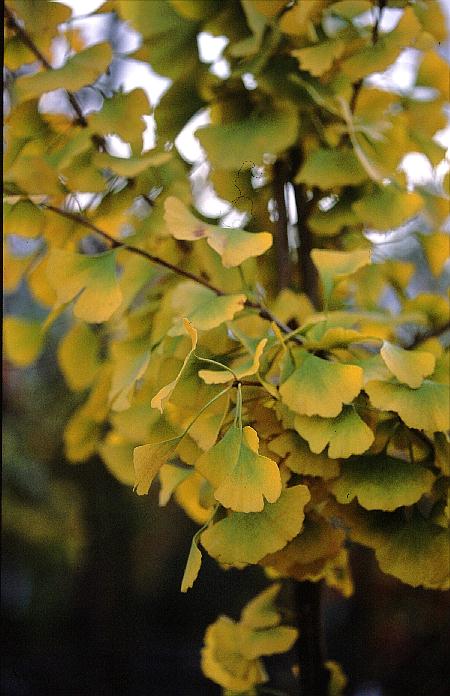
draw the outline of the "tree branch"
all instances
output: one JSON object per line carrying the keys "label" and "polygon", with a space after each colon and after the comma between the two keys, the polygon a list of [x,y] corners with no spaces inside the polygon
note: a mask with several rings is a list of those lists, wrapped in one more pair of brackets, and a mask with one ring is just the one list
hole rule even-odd
{"label": "tree branch", "polygon": [[300,280],[300,290],[306,294],[315,308],[320,307],[320,299],[318,279],[318,273],[311,259],[311,251],[313,247],[313,238],[308,225],[308,219],[314,205],[314,198],[308,199],[305,185],[301,184],[295,184],[294,189],[298,220],[297,224],[300,241],[300,247],[298,251],[298,261]]}
{"label": "tree branch", "polygon": [[[52,66],[36,45],[24,27],[21,26],[16,19],[12,11],[5,4],[4,11],[7,21],[7,25],[14,30],[16,34],[21,40],[30,50],[42,64],[46,70],[52,70]],[[77,118],[76,124],[77,124],[84,128],[88,126],[88,123],[83,113],[80,105],[74,94],[68,90],[65,90],[68,97],[69,102],[76,114]],[[104,147],[104,142],[102,138],[103,143],[97,142]],[[99,139],[100,135],[95,137]]]}
{"label": "tree branch", "polygon": [[291,279],[291,269],[287,228],[288,223],[285,199],[285,185],[288,179],[287,163],[282,159],[278,159],[274,164],[273,169],[273,188],[277,211],[277,216],[274,239],[274,244],[277,268],[278,271],[276,275],[277,289],[279,291],[284,288],[289,287]]}
{"label": "tree branch", "polygon": [[427,340],[431,338],[439,338],[448,331],[450,331],[450,319],[445,325],[434,329],[429,331],[422,335],[418,334],[414,339],[412,343],[408,346],[408,350],[415,348]]}
{"label": "tree branch", "polygon": [[[187,278],[207,288],[219,296],[226,294],[221,290],[202,278],[144,250],[138,247],[120,242],[82,215],[61,209],[50,204],[42,203],[41,206],[48,210],[68,219],[72,220],[101,236],[110,243],[112,248],[121,248],[129,252],[142,257],[155,264],[165,268],[180,276]],[[291,329],[282,322],[265,307],[260,303],[246,300],[244,307],[258,310],[258,314],[262,318],[275,323],[282,332],[286,333],[290,333]],[[299,344],[302,344],[301,338],[294,336],[289,338]]]}

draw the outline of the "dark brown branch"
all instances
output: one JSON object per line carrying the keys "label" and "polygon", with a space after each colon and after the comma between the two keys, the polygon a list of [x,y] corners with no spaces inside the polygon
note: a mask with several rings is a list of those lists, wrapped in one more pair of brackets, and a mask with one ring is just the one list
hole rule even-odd
{"label": "dark brown branch", "polygon": [[[21,40],[30,50],[42,64],[46,70],[52,70],[52,66],[36,45],[26,30],[19,24],[11,10],[5,5],[4,7],[4,11],[7,21],[7,25],[14,30],[16,34]],[[77,118],[76,124],[86,128],[88,125],[87,121],[83,114],[81,107],[73,93],[68,90],[65,90],[67,94],[69,102],[76,114]]]}
{"label": "dark brown branch", "polygon": [[322,589],[323,581],[317,582],[303,581],[295,583],[295,600],[298,617],[299,635],[297,645],[300,668],[300,678],[301,696],[323,696],[328,693],[329,672],[324,666],[325,656],[322,609]]}
{"label": "dark brown branch", "polygon": [[431,338],[439,338],[448,331],[450,331],[450,320],[445,325],[434,329],[429,331],[424,334],[418,334],[413,341],[408,347],[409,350],[415,348],[427,340]]}
{"label": "dark brown branch", "polygon": [[289,286],[291,281],[291,269],[287,228],[288,223],[285,199],[285,185],[288,179],[287,163],[282,159],[278,159],[273,166],[273,189],[277,212],[277,218],[275,227],[274,246],[276,258],[277,270],[276,279],[278,291]]}
{"label": "dark brown branch", "polygon": [[[42,207],[61,216],[74,221],[101,236],[110,243],[112,248],[121,248],[129,252],[142,257],[155,264],[168,269],[178,275],[189,279],[207,288],[219,296],[225,295],[225,293],[202,278],[191,273],[159,257],[155,256],[140,248],[120,242],[103,230],[98,227],[92,222],[80,214],[64,210],[43,202]],[[261,304],[246,299],[245,307],[258,310],[259,316],[262,318],[275,323],[282,332],[286,333],[290,333],[291,329],[276,317],[265,307]],[[295,336],[291,339],[299,344],[303,343],[299,337]]]}
{"label": "dark brown branch", "polygon": [[312,261],[311,255],[311,251],[313,247],[313,237],[310,229],[308,225],[308,219],[311,214],[315,201],[315,197],[308,198],[305,185],[301,184],[295,184],[294,189],[298,221],[297,221],[300,246],[298,252],[298,261],[300,280],[300,290],[306,294],[315,308],[320,306],[319,280],[317,271]]}

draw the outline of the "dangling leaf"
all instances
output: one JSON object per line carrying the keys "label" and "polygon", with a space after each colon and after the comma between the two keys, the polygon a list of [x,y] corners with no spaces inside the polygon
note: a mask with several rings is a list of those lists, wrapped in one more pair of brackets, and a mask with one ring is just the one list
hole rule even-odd
{"label": "dangling leaf", "polygon": [[437,383],[430,380],[424,380],[420,387],[413,389],[405,385],[379,381],[368,382],[364,388],[374,406],[384,411],[395,411],[409,427],[430,432],[445,432],[448,428],[450,420],[448,389],[446,385]]}
{"label": "dangling leaf", "polygon": [[31,364],[37,359],[41,352],[43,347],[44,336],[41,324],[39,321],[23,319],[15,316],[6,316],[3,321],[4,343],[5,352],[7,357],[11,362],[19,367],[26,367]]}
{"label": "dangling leaf", "polygon": [[192,587],[200,571],[202,559],[202,555],[197,542],[198,535],[196,533],[192,540],[191,546],[183,576],[181,586],[181,592],[185,593]]}
{"label": "dangling leaf", "polygon": [[85,323],[75,323],[69,331],[59,343],[57,356],[60,368],[69,387],[74,391],[82,391],[90,386],[93,382],[100,365],[99,360],[99,351],[100,345],[98,337]]}
{"label": "dangling leaf", "polygon": [[379,455],[353,458],[341,464],[341,476],[330,484],[330,488],[340,503],[350,503],[356,496],[361,505],[368,510],[380,510],[391,511],[401,506],[409,506],[417,502],[424,494],[429,493],[435,480],[434,476],[430,471],[415,463],[392,458],[383,453]]}
{"label": "dangling leaf", "polygon": [[303,415],[297,415],[294,422],[297,432],[308,442],[312,452],[320,454],[328,444],[328,456],[332,458],[346,458],[355,454],[361,454],[369,448],[374,440],[374,434],[353,408],[349,406],[344,408],[336,418],[321,418],[317,416],[310,417]]}
{"label": "dangling leaf", "polygon": [[435,356],[430,353],[423,351],[408,351],[385,340],[380,352],[383,359],[388,368],[399,381],[404,383],[414,389],[420,387],[424,378],[432,374],[434,370],[436,361]]}
{"label": "dangling leaf", "polygon": [[47,265],[47,276],[50,283],[56,292],[58,304],[63,304],[75,299],[74,314],[78,318],[91,323],[99,323],[108,320],[121,303],[122,295],[117,283],[116,272],[116,251],[109,251],[97,256],[90,256],[73,253],[62,249],[52,249],[49,255]]}
{"label": "dangling leaf", "polygon": [[311,497],[308,488],[303,485],[298,485],[291,488],[284,489],[276,503],[266,503],[262,512],[254,513],[231,512],[227,518],[220,521],[204,531],[201,537],[202,544],[209,554],[220,562],[227,564],[257,563],[265,555],[281,548],[301,530],[304,517],[304,508]]}
{"label": "dangling leaf", "polygon": [[335,283],[345,277],[351,275],[364,266],[369,265],[371,258],[370,250],[364,249],[358,249],[351,252],[347,252],[331,250],[313,249],[311,252],[311,257],[318,271],[322,281],[326,301],[331,294]]}
{"label": "dangling leaf", "polygon": [[223,506],[239,512],[247,513],[261,511],[264,507],[264,498],[272,504],[279,498],[281,491],[281,479],[277,464],[267,457],[258,454],[259,439],[255,430],[249,426],[242,428],[232,425],[223,438],[213,447],[202,455],[195,465],[198,472],[202,474],[211,484],[215,489],[214,496]]}
{"label": "dangling leaf", "polygon": [[303,415],[311,416],[334,417],[338,415],[342,409],[344,403],[351,403],[360,392],[363,382],[363,373],[361,368],[354,365],[346,365],[328,361],[308,353],[303,359],[301,364],[281,386],[279,391],[283,402],[294,412]]}
{"label": "dangling leaf", "polygon": [[176,378],[171,382],[159,390],[157,394],[151,399],[151,407],[159,409],[162,414],[166,403],[170,398],[176,386],[183,374],[195,350],[197,343],[197,332],[187,319],[183,320],[184,327],[191,340],[191,349],[185,358],[182,366]]}
{"label": "dangling leaf", "polygon": [[261,356],[267,343],[267,339],[262,339],[258,344],[255,350],[254,356],[236,365],[233,364],[233,374],[228,370],[199,370],[199,376],[203,379],[206,384],[220,384],[225,383],[234,379],[234,375],[239,379],[253,375],[258,371]]}
{"label": "dangling leaf", "polygon": [[182,437],[175,437],[162,442],[150,443],[135,448],[133,454],[135,474],[135,490],[138,495],[143,495],[147,494],[154,479],[160,469],[169,459],[175,455],[175,451]]}

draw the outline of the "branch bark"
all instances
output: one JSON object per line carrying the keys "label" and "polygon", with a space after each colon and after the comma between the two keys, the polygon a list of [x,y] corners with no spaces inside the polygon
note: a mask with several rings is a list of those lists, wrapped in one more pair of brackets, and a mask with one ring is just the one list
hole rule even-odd
{"label": "branch bark", "polygon": [[313,247],[313,237],[308,224],[308,219],[311,214],[317,195],[309,199],[307,193],[306,186],[302,184],[295,184],[294,189],[298,220],[297,224],[300,243],[298,254],[299,278],[300,290],[306,294],[315,308],[320,307],[319,279],[317,271],[311,259],[311,251]]}
{"label": "branch bark", "polygon": [[283,159],[279,159],[274,163],[273,170],[273,190],[276,203],[277,213],[277,218],[275,227],[274,244],[277,268],[278,272],[276,278],[278,292],[284,288],[289,287],[291,283],[291,269],[289,247],[287,230],[288,228],[288,222],[285,198],[285,186],[288,180],[288,169],[287,164]]}

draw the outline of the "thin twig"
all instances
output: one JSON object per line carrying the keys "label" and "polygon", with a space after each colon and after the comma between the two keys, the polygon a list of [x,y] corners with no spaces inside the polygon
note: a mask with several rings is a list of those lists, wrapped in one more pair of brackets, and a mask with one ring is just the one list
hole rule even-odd
{"label": "thin twig", "polygon": [[433,338],[439,338],[448,331],[450,331],[450,320],[445,325],[431,330],[422,335],[418,334],[413,341],[408,347],[409,350],[415,348],[427,340]]}
{"label": "thin twig", "polygon": [[[4,10],[8,26],[15,31],[16,34],[21,40],[30,50],[42,64],[46,70],[51,70],[53,69],[51,65],[34,42],[24,27],[21,26],[16,19],[12,11],[5,5]],[[70,90],[65,90],[70,104],[75,112],[77,117],[76,124],[84,128],[88,126],[88,122],[83,114],[80,104],[74,94]],[[96,144],[104,146],[104,140],[99,136],[95,136],[97,140]]]}

